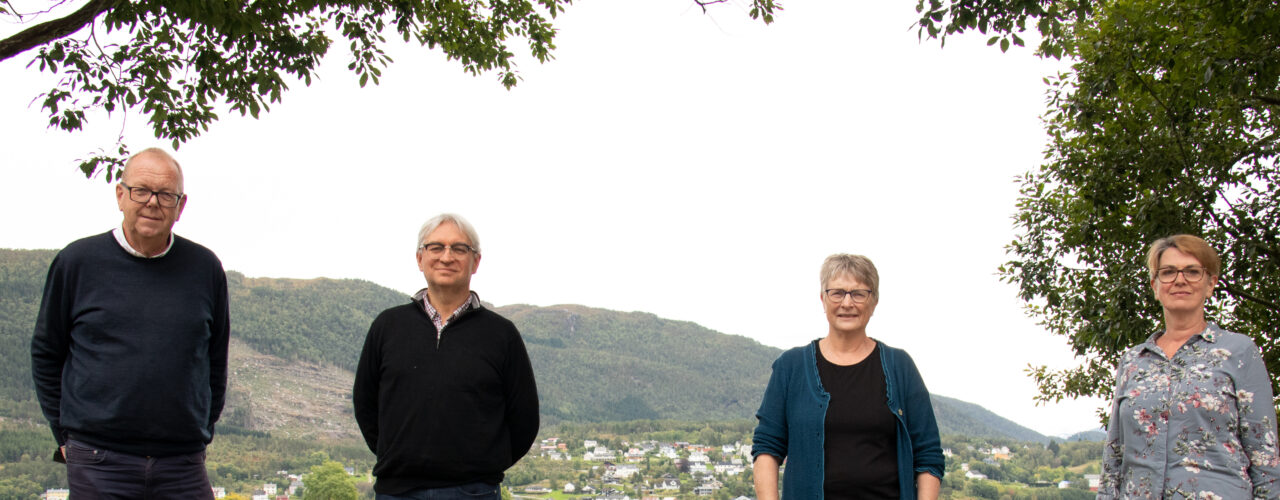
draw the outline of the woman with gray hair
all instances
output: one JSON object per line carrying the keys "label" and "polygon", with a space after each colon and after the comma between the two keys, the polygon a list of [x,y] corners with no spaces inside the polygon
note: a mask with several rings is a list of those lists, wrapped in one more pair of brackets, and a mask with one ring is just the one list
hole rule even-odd
{"label": "woman with gray hair", "polygon": [[1183,234],[1154,241],[1148,253],[1149,285],[1163,309],[1164,328],[1123,354],[1119,362],[1102,465],[1102,475],[1097,498],[1103,500],[1118,498],[1280,499],[1280,456],[1277,452],[1277,427],[1271,380],[1259,349],[1250,337],[1225,330],[1205,319],[1205,301],[1212,295],[1222,268],[1218,253],[1201,238]]}
{"label": "woman with gray hair", "polygon": [[838,254],[828,257],[822,266],[820,299],[829,325],[827,336],[783,353],[774,363],[772,374],[757,416],[759,422],[753,436],[754,480],[758,500],[778,500],[779,464],[788,461],[782,490],[787,500],[904,499],[938,499],[944,463],[938,430],[927,389],[910,355],[867,336],[866,327],[879,301],[878,274],[872,261],[860,255]]}

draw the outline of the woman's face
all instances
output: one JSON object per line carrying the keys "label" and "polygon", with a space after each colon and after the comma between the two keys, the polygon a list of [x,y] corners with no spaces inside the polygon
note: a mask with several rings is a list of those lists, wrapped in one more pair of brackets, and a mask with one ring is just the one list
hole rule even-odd
{"label": "woman's face", "polygon": [[[1163,283],[1157,278],[1152,280],[1152,286],[1156,297],[1162,304],[1166,313],[1173,312],[1190,312],[1199,311],[1203,313],[1204,304],[1216,285],[1217,277],[1204,274],[1199,281],[1188,281],[1183,273],[1179,273],[1171,283]],[[1193,256],[1174,248],[1169,248],[1162,253],[1157,268],[1157,272],[1164,269],[1184,270],[1188,268],[1199,268],[1203,270],[1203,265]]]}
{"label": "woman's face", "polygon": [[[837,303],[830,300],[824,291],[820,295],[829,324],[829,333],[851,333],[860,332],[865,333],[865,329],[878,301],[878,297],[873,295],[864,303],[855,303],[851,296],[846,296],[841,302]],[[871,288],[850,275],[846,274],[834,277],[827,282],[824,289],[841,289],[845,290],[868,289]]]}

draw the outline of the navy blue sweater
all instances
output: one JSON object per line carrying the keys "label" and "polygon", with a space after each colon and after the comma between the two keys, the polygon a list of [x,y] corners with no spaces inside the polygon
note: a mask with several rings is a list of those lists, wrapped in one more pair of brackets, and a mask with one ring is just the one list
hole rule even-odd
{"label": "navy blue sweater", "polygon": [[210,440],[225,400],[229,330],[228,293],[225,271],[214,254],[202,246],[177,236],[167,255],[149,260],[128,254],[109,232],[75,241],[54,257],[47,279],[32,342],[32,370],[39,401],[59,446],[69,438],[111,450],[146,456],[167,456],[201,451]]}
{"label": "navy blue sweater", "polygon": [[531,364],[519,332],[509,320],[485,308],[470,310],[448,322],[438,343],[436,327],[420,304],[412,303],[385,310],[371,324],[356,373],[353,394],[355,417],[370,449],[377,456],[375,492],[393,495],[420,488],[444,487],[476,482],[500,484],[506,470],[530,450],[538,429],[538,397]]}

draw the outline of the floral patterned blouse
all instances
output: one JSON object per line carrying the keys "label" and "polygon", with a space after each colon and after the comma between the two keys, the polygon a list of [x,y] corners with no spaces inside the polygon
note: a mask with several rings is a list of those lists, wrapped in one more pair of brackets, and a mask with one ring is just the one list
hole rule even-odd
{"label": "floral patterned blouse", "polygon": [[1146,342],[1127,351],[1120,360],[1104,453],[1098,499],[1129,498],[1171,499],[1274,499],[1280,496],[1280,460],[1277,453],[1277,425],[1270,379],[1258,348],[1249,337],[1209,324],[1204,331],[1193,336],[1169,359],[1155,342],[1160,333],[1153,334]]}

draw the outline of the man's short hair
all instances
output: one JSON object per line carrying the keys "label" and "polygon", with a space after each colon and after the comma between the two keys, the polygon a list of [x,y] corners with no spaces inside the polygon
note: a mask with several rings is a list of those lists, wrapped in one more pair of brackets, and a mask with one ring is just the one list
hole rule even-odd
{"label": "man's short hair", "polygon": [[1210,276],[1219,276],[1221,271],[1221,261],[1217,251],[1204,240],[1196,236],[1185,234],[1178,234],[1157,240],[1152,244],[1148,252],[1148,260],[1149,278],[1154,280],[1158,269],[1160,259],[1163,253],[1170,248],[1175,248],[1197,259]]}
{"label": "man's short hair", "polygon": [[821,289],[825,291],[828,282],[842,275],[849,275],[870,288],[877,303],[879,298],[878,283],[879,279],[877,269],[870,259],[862,255],[846,254],[841,253],[828,256],[821,267],[820,280]]}
{"label": "man's short hair", "polygon": [[474,228],[466,219],[459,215],[450,213],[443,213],[428,220],[422,225],[418,235],[416,249],[420,251],[425,243],[425,238],[444,222],[451,222],[461,229],[467,237],[472,247],[477,255],[481,253],[480,243],[477,232]]}
{"label": "man's short hair", "polygon": [[162,148],[155,147],[151,147],[138,152],[130,157],[126,161],[120,177],[122,181],[127,175],[136,158],[146,155],[156,155],[165,159],[174,166],[178,174],[179,191],[183,190],[184,185],[182,168],[180,164],[175,158]]}

